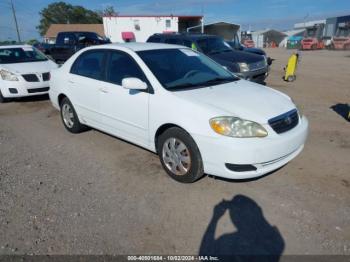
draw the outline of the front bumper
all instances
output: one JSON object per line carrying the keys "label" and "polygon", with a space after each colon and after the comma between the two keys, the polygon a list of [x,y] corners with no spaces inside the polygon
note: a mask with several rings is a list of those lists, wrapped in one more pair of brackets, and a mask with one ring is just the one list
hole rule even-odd
{"label": "front bumper", "polygon": [[310,50],[314,48],[312,47],[316,44],[312,43],[302,43],[302,49],[305,50]]}
{"label": "front bumper", "polygon": [[[236,138],[221,136],[210,137],[206,136],[192,135],[198,146],[203,160],[205,173],[216,176],[232,179],[245,179],[258,177],[273,171],[283,166],[296,157],[303,149],[308,133],[308,120],[302,116],[298,125],[291,130],[279,135],[274,132],[267,124],[265,127],[270,134],[264,138]],[[226,164],[243,165],[253,165],[257,170],[239,172],[233,171],[227,168]]]}
{"label": "front bumper", "polygon": [[0,87],[2,95],[6,98],[16,98],[21,97],[32,96],[48,94],[49,88],[49,81],[33,82],[25,82],[24,80],[16,81],[8,81],[0,80]]}
{"label": "front bumper", "polygon": [[247,72],[239,73],[234,73],[238,76],[246,80],[258,83],[262,83],[264,82],[268,75],[269,67],[267,66],[261,69]]}

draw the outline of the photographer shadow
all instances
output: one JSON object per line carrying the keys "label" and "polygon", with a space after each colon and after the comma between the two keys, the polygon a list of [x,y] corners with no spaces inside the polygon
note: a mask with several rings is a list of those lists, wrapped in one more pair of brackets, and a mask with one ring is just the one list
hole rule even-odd
{"label": "photographer shadow", "polygon": [[[213,216],[203,237],[200,248],[199,255],[231,256],[228,261],[256,261],[278,261],[285,247],[285,242],[277,227],[270,225],[263,215],[263,211],[255,201],[243,195],[237,195],[230,201],[224,200],[215,206]],[[225,214],[226,210],[228,211],[233,224],[236,228],[237,232],[225,234],[215,240],[215,232],[220,218]],[[232,256],[237,256],[235,260]]]}

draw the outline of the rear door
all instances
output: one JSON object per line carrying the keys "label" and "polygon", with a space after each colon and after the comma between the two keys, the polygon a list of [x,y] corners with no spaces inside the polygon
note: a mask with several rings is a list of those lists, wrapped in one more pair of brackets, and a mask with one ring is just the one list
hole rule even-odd
{"label": "rear door", "polygon": [[95,127],[100,127],[102,124],[101,108],[100,99],[100,95],[103,89],[105,77],[105,66],[107,55],[107,51],[100,49],[95,49],[84,52],[80,55],[72,66],[68,81],[69,87],[69,98],[72,102],[78,114],[81,121]]}

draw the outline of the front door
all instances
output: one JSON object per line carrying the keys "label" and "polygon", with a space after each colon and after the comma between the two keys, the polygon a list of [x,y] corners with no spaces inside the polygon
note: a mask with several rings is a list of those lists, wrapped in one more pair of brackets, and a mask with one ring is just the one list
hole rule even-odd
{"label": "front door", "polygon": [[100,94],[101,108],[101,112],[103,116],[103,123],[108,132],[142,146],[146,146],[149,144],[148,133],[148,116],[149,92],[147,91],[129,90],[122,87],[122,79],[129,77],[135,77],[149,84],[142,70],[133,58],[127,53],[120,51],[110,51],[106,69],[106,82]]}

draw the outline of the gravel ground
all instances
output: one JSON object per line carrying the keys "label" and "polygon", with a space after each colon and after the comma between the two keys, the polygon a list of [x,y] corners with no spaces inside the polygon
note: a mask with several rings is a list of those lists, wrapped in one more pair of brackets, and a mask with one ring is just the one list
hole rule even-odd
{"label": "gravel ground", "polygon": [[77,135],[68,133],[61,123],[59,115],[45,98],[25,99],[0,105],[0,254],[197,254],[202,250],[223,250],[228,253],[321,254],[350,254],[350,125],[330,107],[342,108],[342,104],[350,103],[350,53],[326,51],[303,52],[296,82],[288,83],[282,81],[283,69],[290,53],[282,49],[266,50],[275,60],[267,84],[290,95],[301,108],[310,121],[310,135],[305,148],[301,155],[280,170],[257,180],[243,182],[231,181],[206,177],[191,185],[179,184],[169,178],[162,169],[157,156],[136,146],[94,130]]}

